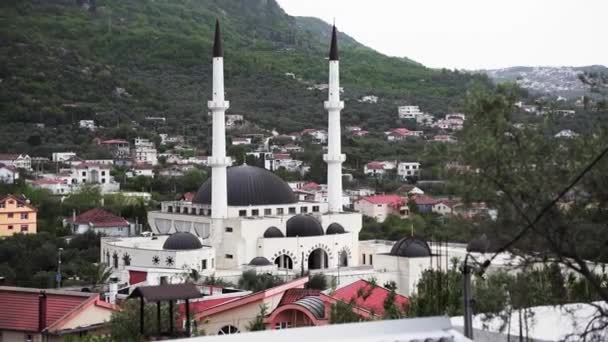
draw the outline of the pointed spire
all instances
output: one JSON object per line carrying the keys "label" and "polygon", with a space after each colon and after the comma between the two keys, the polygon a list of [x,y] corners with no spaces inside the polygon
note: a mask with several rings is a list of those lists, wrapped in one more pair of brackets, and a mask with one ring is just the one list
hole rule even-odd
{"label": "pointed spire", "polygon": [[333,27],[332,34],[331,44],[329,56],[329,60],[332,61],[337,61],[339,60],[338,53],[337,36],[337,32],[335,24]]}
{"label": "pointed spire", "polygon": [[215,32],[214,42],[213,49],[213,57],[223,57],[223,52],[221,36],[220,29],[219,19],[216,19]]}

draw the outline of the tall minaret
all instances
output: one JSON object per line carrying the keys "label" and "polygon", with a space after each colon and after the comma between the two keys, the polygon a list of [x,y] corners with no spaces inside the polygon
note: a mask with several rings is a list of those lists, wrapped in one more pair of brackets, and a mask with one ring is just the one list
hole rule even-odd
{"label": "tall minaret", "polygon": [[[208,107],[212,113],[212,155],[209,159],[209,164],[212,169],[211,214],[212,219],[222,219],[227,217],[227,173],[226,169],[231,163],[230,157],[226,157],[225,136],[225,112],[229,107],[229,102],[224,100],[223,50],[220,31],[219,20],[216,21],[214,44],[213,47],[213,79],[212,100],[208,102]],[[220,230],[219,234],[223,234]]]}
{"label": "tall minaret", "polygon": [[339,68],[339,64],[336,27],[333,25],[331,45],[329,56],[329,92],[328,101],[325,101],[324,106],[328,113],[328,153],[324,155],[324,159],[328,166],[328,200],[330,213],[338,213],[342,211],[342,164],[345,160],[345,155],[341,153],[341,137],[340,112],[344,107],[344,102],[340,101]]}

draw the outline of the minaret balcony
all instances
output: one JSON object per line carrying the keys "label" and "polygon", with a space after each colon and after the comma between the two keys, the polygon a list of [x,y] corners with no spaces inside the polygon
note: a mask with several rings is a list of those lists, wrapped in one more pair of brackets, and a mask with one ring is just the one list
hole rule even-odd
{"label": "minaret balcony", "polygon": [[342,110],[344,107],[344,102],[342,101],[324,101],[324,106],[325,110],[331,111],[332,110]]}
{"label": "minaret balcony", "polygon": [[323,156],[323,160],[327,163],[343,163],[346,159],[346,155],[344,154],[324,154]]}
{"label": "minaret balcony", "polygon": [[207,161],[209,166],[212,167],[226,167],[231,166],[232,162],[232,161],[230,157],[216,157],[210,156],[212,157],[208,157]]}
{"label": "minaret balcony", "polygon": [[225,110],[229,108],[229,101],[208,101],[208,108],[213,111],[216,111]]}

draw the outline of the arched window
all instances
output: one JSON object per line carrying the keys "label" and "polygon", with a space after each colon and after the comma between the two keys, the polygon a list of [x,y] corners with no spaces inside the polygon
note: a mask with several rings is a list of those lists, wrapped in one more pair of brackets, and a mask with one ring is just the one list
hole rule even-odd
{"label": "arched window", "polygon": [[279,256],[274,260],[274,264],[278,266],[278,268],[283,269],[293,269],[293,262],[292,258],[289,255],[283,254]]}
{"label": "arched window", "polygon": [[218,335],[226,335],[235,334],[239,333],[239,329],[231,325],[225,325],[227,326],[223,326],[218,332]]}
{"label": "arched window", "polygon": [[129,254],[125,253],[122,258],[123,260],[123,262],[125,266],[129,266],[131,261],[131,258]]}
{"label": "arched window", "polygon": [[114,268],[118,269],[119,258],[117,253],[115,252],[112,257],[113,259],[113,264]]}

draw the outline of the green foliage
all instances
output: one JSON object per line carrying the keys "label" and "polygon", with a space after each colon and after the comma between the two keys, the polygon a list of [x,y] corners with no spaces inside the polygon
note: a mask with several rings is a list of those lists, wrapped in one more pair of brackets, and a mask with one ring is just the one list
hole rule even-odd
{"label": "green foliage", "polygon": [[311,289],[324,290],[326,290],[328,287],[327,277],[322,273],[316,273],[310,277],[308,284],[307,282],[307,287]]}
{"label": "green foliage", "polygon": [[260,310],[253,321],[250,322],[247,326],[247,330],[250,331],[257,331],[266,330],[266,326],[264,322],[265,317],[268,313],[268,309],[266,304],[263,304],[259,306]]}
{"label": "green foliage", "polygon": [[338,301],[332,305],[330,315],[330,324],[339,324],[346,323],[359,322],[363,320],[358,314],[354,312],[354,303]]}
{"label": "green foliage", "polygon": [[416,317],[423,316],[431,316],[444,315],[453,316],[462,315],[462,275],[455,266],[446,272],[438,270],[425,270],[416,286],[416,291],[410,298],[410,302],[408,308],[408,316],[412,316]]}
{"label": "green foliage", "polygon": [[239,289],[240,288],[254,292],[260,291],[277,286],[285,282],[280,277],[270,274],[271,273],[256,274],[255,270],[250,270],[243,273],[241,277],[238,282]]}
{"label": "green foliage", "polygon": [[[111,337],[112,341],[144,341],[144,337],[140,333],[140,304],[138,299],[132,299],[124,302],[121,307],[121,310],[113,313],[109,324]],[[157,323],[157,304],[144,304],[144,334],[148,336],[154,336],[158,334],[159,327]],[[168,332],[170,323],[169,316],[170,316],[168,303],[161,303],[161,323],[160,328],[162,332]],[[177,306],[174,305],[174,311],[173,316],[175,320],[178,316]]]}

